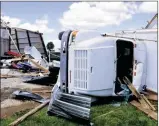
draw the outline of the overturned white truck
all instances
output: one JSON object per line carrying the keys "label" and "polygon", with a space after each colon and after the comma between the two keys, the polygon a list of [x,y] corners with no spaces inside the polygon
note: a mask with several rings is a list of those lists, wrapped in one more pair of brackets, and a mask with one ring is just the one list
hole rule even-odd
{"label": "overturned white truck", "polygon": [[[155,38],[157,38],[157,29],[156,31],[151,32],[154,36],[154,38],[148,39],[138,37],[134,38],[126,36],[124,37],[118,34],[118,36],[105,34],[101,35],[98,33],[92,32],[78,31],[80,32],[72,31],[67,31],[63,33],[61,40],[61,53],[60,70],[59,77],[57,83],[53,89],[52,95],[48,110],[49,114],[52,113],[63,116],[69,118],[73,118],[69,116],[71,115],[86,119],[89,119],[90,111],[89,107],[90,107],[91,100],[85,96],[90,96],[93,98],[103,97],[110,96],[114,96],[123,90],[118,81],[118,77],[121,81],[125,75],[134,85],[136,89],[140,91],[143,89],[148,88],[157,93],[157,42]],[[144,29],[142,35],[145,32]]]}
{"label": "overturned white truck", "polygon": [[[144,30],[136,31],[135,35],[139,35],[135,38],[130,38],[125,36],[125,37],[119,35],[119,33],[117,38],[117,36],[109,35],[105,35],[97,37],[93,35],[91,39],[81,40],[80,36],[87,33],[81,32],[77,33],[76,39],[74,41],[70,41],[69,45],[68,58],[68,88],[68,93],[74,93],[85,94],[95,96],[109,96],[115,94],[121,90],[119,85],[117,82],[117,78],[120,78],[121,81],[124,76],[127,76],[134,85],[136,89],[141,91],[146,86],[153,91],[157,92],[157,44],[156,40],[157,36],[157,29],[155,30]],[[151,33],[153,37],[149,38],[141,38],[139,34],[149,36]]]}
{"label": "overturned white truck", "polygon": [[88,119],[90,110],[88,109],[90,106],[90,99],[83,96],[88,96],[97,98],[99,97],[114,96],[123,90],[117,79],[119,78],[123,84],[124,83],[122,80],[125,75],[132,83],[138,91],[142,91],[144,89],[148,89],[157,92],[157,28],[152,29],[143,29],[139,30],[131,31],[120,32],[112,34],[100,34],[96,32],[88,31],[67,31],[59,33],[59,38],[61,41],[61,45],[60,70],[59,77],[57,83],[53,89],[52,97],[50,103],[48,111],[62,116],[70,118],[71,115],[80,117],[81,118]]}

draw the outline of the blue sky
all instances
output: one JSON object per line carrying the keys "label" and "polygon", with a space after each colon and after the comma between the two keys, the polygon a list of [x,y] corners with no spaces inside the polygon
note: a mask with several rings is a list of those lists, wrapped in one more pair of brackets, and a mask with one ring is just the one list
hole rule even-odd
{"label": "blue sky", "polygon": [[8,19],[13,27],[18,27],[25,28],[31,30],[38,30],[43,33],[44,38],[45,42],[51,41],[55,42],[55,46],[60,46],[57,42],[57,36],[60,31],[64,29],[75,29],[79,30],[88,29],[92,29],[97,30],[101,32],[111,32],[119,30],[139,29],[147,24],[147,21],[151,19],[157,12],[157,2],[148,2],[150,3],[144,2],[145,3],[139,2],[132,2],[134,3],[126,2],[128,3],[123,2],[119,3],[120,2],[112,2],[109,4],[104,2],[100,3],[96,2],[97,3],[91,2],[86,3],[80,2],[25,2],[2,2],[1,9],[2,15],[7,22]]}

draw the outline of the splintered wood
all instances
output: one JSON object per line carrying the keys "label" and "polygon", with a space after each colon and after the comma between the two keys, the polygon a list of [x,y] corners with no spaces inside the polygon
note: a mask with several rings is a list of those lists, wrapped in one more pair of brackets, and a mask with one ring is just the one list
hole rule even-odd
{"label": "splintered wood", "polygon": [[157,117],[157,113],[149,109],[146,109],[142,107],[140,103],[134,100],[130,102],[133,106],[137,107],[138,109],[142,111],[146,114],[149,116],[147,117],[150,117],[155,120],[159,119]]}
{"label": "splintered wood", "polygon": [[[155,111],[156,110],[154,106],[151,104],[147,98],[147,97],[144,96],[144,94],[140,94],[129,80],[127,77],[124,77],[123,80],[124,82],[128,87],[136,98],[138,98],[138,101],[140,102],[138,102],[134,100],[130,102],[133,106],[137,107],[137,108],[145,113],[152,118],[156,120],[157,120],[157,113],[153,111]],[[121,83],[120,79],[118,77],[118,81]]]}
{"label": "splintered wood", "polygon": [[17,76],[12,75],[0,74],[0,78],[13,78]]}
{"label": "splintered wood", "polygon": [[18,61],[25,60],[29,60],[31,62],[40,69],[44,71],[46,73],[50,72],[49,71],[49,70],[45,68],[36,62],[32,59],[28,57],[27,57],[24,55],[23,55],[19,58],[15,58],[11,60],[14,61]]}
{"label": "splintered wood", "polygon": [[35,62],[35,61],[30,58],[28,58],[28,60],[38,67],[40,69],[47,73],[50,71],[39,64]]}
{"label": "splintered wood", "polygon": [[155,94],[148,94],[150,95],[146,95],[147,99],[155,101],[158,101],[158,96]]}

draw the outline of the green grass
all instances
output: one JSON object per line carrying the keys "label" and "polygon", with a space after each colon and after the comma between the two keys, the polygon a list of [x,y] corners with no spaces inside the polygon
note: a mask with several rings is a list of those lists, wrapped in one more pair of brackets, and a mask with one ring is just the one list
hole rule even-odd
{"label": "green grass", "polygon": [[[151,119],[146,115],[129,104],[127,105],[122,104],[120,107],[116,107],[111,105],[103,105],[95,106],[91,108],[91,122],[94,123],[94,126],[157,126],[157,121]],[[58,117],[52,116],[47,116],[47,108],[44,108],[44,109],[29,117],[18,126],[83,126],[81,125]],[[28,111],[27,109],[26,111],[20,112],[13,115],[13,116],[6,119],[2,119],[1,121],[1,125],[4,126],[6,126],[13,121]]]}

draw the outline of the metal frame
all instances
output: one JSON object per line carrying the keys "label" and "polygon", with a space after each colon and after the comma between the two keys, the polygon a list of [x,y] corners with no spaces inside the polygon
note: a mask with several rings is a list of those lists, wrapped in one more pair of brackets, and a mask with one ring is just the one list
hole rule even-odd
{"label": "metal frame", "polygon": [[[9,36],[9,52],[11,50],[10,45],[11,47],[11,38]],[[9,32],[11,35],[11,28],[9,28]]]}
{"label": "metal frame", "polygon": [[[47,58],[47,60],[49,59],[45,45],[44,41],[42,36],[43,34],[39,32],[36,32],[24,29],[18,28],[10,28],[8,27],[9,32],[11,36],[15,35],[15,36],[14,40],[18,41],[16,43],[19,50],[21,49],[20,53],[22,50],[22,48],[25,48],[20,46],[20,45],[25,44],[30,46],[35,45],[39,43],[41,45],[39,46],[41,47],[37,48],[41,53],[42,54]],[[21,36],[18,36],[19,31],[20,32],[24,32],[26,35],[27,36],[22,38],[18,38]],[[9,38],[9,51],[13,50],[13,51],[15,50],[11,48],[11,44],[12,45],[10,37]],[[28,42],[21,43],[20,40],[20,39],[25,39],[24,41],[27,40]],[[32,42],[31,38],[32,39],[33,38],[38,39],[38,38],[41,40],[37,41],[36,40]],[[34,36],[32,37],[29,35],[34,34],[36,35],[37,33],[38,37]],[[6,27],[2,26],[0,28],[2,29],[6,29]],[[12,31],[11,30],[15,31],[15,34],[11,34]],[[22,41],[24,40],[21,40]]]}
{"label": "metal frame", "polygon": [[153,21],[154,20],[156,19],[154,18],[158,18],[158,13],[151,19],[150,23],[149,21],[145,28],[146,30],[148,28]]}
{"label": "metal frame", "polygon": [[29,44],[31,47],[31,43],[29,34],[28,30],[26,31],[27,35]]}
{"label": "metal frame", "polygon": [[15,37],[17,45],[17,46],[20,52],[19,42],[18,37],[17,30],[15,28],[15,33],[16,39]]}
{"label": "metal frame", "polygon": [[40,34],[40,38],[42,42],[42,44],[44,48],[44,52],[47,58],[47,61],[49,61],[49,56],[48,56],[46,48],[44,42],[42,35],[43,34]]}

